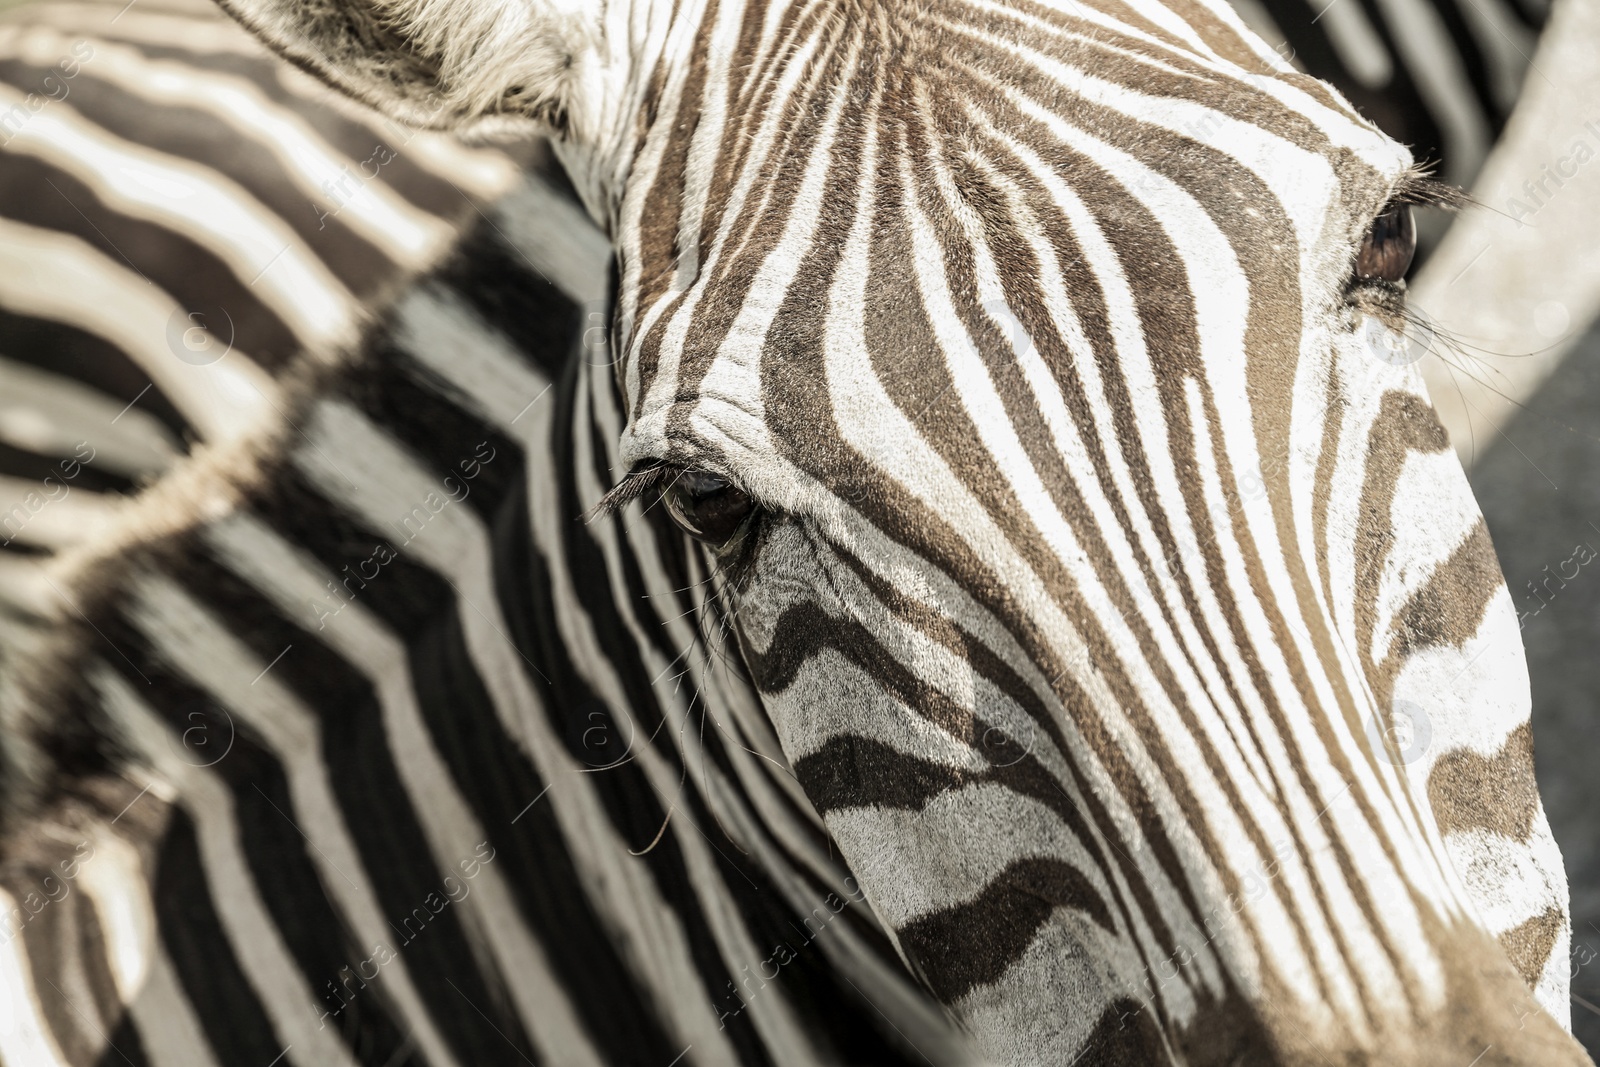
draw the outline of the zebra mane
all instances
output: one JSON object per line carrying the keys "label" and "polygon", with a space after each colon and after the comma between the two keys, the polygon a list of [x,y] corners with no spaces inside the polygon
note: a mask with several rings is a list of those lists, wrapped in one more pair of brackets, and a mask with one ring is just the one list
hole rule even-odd
{"label": "zebra mane", "polygon": [[565,0],[451,2],[446,0],[221,0],[221,6],[280,54],[380,110],[410,124],[432,128],[453,128],[491,137],[568,128],[599,80],[601,30],[591,5]]}

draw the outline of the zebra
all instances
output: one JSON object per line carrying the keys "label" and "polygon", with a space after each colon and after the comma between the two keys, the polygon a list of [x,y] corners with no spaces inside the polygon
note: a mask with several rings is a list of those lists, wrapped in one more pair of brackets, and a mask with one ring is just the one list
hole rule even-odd
{"label": "zebra", "polygon": [[[95,994],[81,1020],[57,1007],[51,1034],[77,1033],[75,1049],[162,1062],[264,1054],[291,1062],[381,1062],[512,1049],[557,1063],[857,1057],[957,1062],[968,1053],[927,995],[954,1013],[984,1056],[1016,1062],[1299,1062],[1329,1052],[1371,1055],[1380,1038],[1394,1063],[1465,1048],[1481,1062],[1582,1062],[1519,983],[1533,987],[1546,1012],[1561,1013],[1564,932],[1559,860],[1548,844],[1527,764],[1521,650],[1494,629],[1505,589],[1417,386],[1385,360],[1408,256],[1405,200],[1434,194],[1404,169],[1404,155],[1279,63],[1220,8],[1024,10],[963,33],[963,5],[923,12],[960,50],[945,57],[974,77],[1008,39],[1012,58],[1043,39],[1056,48],[1000,73],[1071,84],[1093,130],[1010,99],[1061,153],[1047,158],[1077,182],[1017,192],[1017,173],[1047,173],[1036,142],[984,125],[986,97],[902,97],[926,135],[953,119],[928,109],[961,104],[968,156],[925,141],[929,173],[870,188],[867,163],[895,158],[881,123],[845,121],[848,106],[884,98],[882,85],[849,95],[826,76],[891,33],[895,55],[929,47],[906,30],[822,9],[570,13],[538,30],[571,50],[522,48],[515,26],[425,20],[399,45],[360,9],[333,28],[353,36],[281,37],[282,10],[239,12],[299,59],[411,119],[494,111],[489,86],[425,82],[466,57],[474,32],[513,51],[466,64],[469,76],[503,69],[513,103],[484,125],[516,126],[520,115],[551,125],[590,212],[605,221],[620,253],[618,335],[603,356],[538,365],[506,293],[533,285],[527,277],[443,275],[424,285],[349,366],[308,370],[289,419],[213,463],[195,463],[141,503],[133,537],[77,562],[84,616],[65,623],[10,706],[34,712],[12,720],[25,774],[58,762],[55,783],[12,782],[12,811],[47,811],[68,830],[43,868],[83,875],[94,908],[55,900],[22,946],[73,939],[95,923],[112,926],[100,969],[72,973]],[[717,348],[755,335],[799,361],[806,342],[867,337],[868,318],[808,322],[823,291],[849,315],[850,295],[772,273],[801,255],[858,256],[881,229],[896,242],[963,244],[976,259],[905,256],[874,264],[891,277],[903,263],[967,274],[976,293],[948,295],[960,312],[928,310],[922,279],[901,279],[871,325],[928,332],[928,349],[961,368],[963,390],[915,392],[942,364],[905,367],[915,434],[959,428],[984,375],[1012,376],[986,422],[970,416],[976,434],[1012,423],[1039,370],[1080,376],[1135,374],[1140,345],[1183,359],[1172,334],[1144,328],[1133,303],[1172,330],[1182,315],[1158,306],[1175,284],[1129,266],[1157,206],[1184,228],[1175,259],[1208,282],[1225,283],[1228,263],[1201,272],[1202,216],[1236,252],[1246,232],[1223,201],[1183,216],[1202,163],[1221,168],[1268,238],[1322,231],[1297,260],[1283,295],[1252,276],[1248,295],[1325,321],[1277,344],[1318,360],[1308,412],[1299,381],[1233,379],[1319,421],[1332,442],[1279,429],[1247,496],[1226,461],[1244,447],[1213,414],[1185,428],[1212,435],[1214,463],[1141,484],[1128,470],[1131,444],[1183,411],[1239,401],[1218,390],[1172,409],[1095,408],[1092,386],[1020,448],[1055,447],[1100,483],[1078,487],[1080,524],[1125,527],[1131,585],[1102,585],[1119,569],[1088,558],[1055,633],[1006,618],[1008,590],[971,552],[968,529],[929,544],[927,534],[985,510],[960,500],[915,501],[918,471],[829,467],[808,498],[774,461],[655,453],[642,427],[653,418],[687,440],[739,395]],[[1319,648],[1307,686],[1346,684],[1345,702],[1372,714],[1317,720],[1323,697],[1283,702],[1339,740],[1346,780],[1276,779],[1285,762],[1269,743],[1228,768],[1234,789],[1262,780],[1328,803],[1243,865],[1182,817],[1216,798],[1155,763],[1176,712],[1195,743],[1264,728],[1272,667],[1244,660]],[[395,834],[455,875],[423,916],[511,917],[446,931],[455,990],[505,1043],[497,1047],[458,1002],[430,1000],[438,958],[421,936],[381,957],[358,942],[389,891],[374,860],[395,859],[373,827],[385,820],[332,777],[328,732],[365,702],[368,734],[389,744],[351,747],[389,768],[382,799],[436,803],[398,813]],[[1322,612],[1209,632],[1250,539],[1267,539],[1278,508],[1321,508]],[[1372,960],[1346,943],[1362,920],[1303,895],[1375,892],[1365,820],[1381,821],[1402,891],[1382,901],[1420,917],[1380,949],[1397,967],[1440,966],[1450,1012],[1423,974],[1390,975],[1420,1038],[1385,1030]],[[1438,748],[1397,743],[1375,691],[1417,695],[1396,663],[1358,661],[1401,616],[1398,645],[1489,724],[1432,723]],[[855,391],[872,414],[869,373],[826,387],[820,408],[796,411],[783,439],[823,441]],[[487,826],[482,850],[450,827],[450,795],[471,787],[468,813],[546,820],[515,848]],[[497,238],[555,224],[586,232],[546,189],[492,220]],[[426,733],[462,703],[488,736],[432,765]],[[1065,65],[1084,56],[1128,65],[1178,116],[1164,120],[1137,93]],[[609,86],[587,45],[633,45],[662,66]],[[809,129],[766,129],[741,94],[776,95],[819,122]],[[1326,990],[1330,1021],[1294,1015],[1300,951],[1321,953],[1310,979]],[[1180,135],[1191,159],[1133,143],[1110,117]],[[358,952],[330,974],[307,932],[344,929]],[[1060,657],[1061,675],[1029,662],[1065,633],[1094,625],[1075,657]],[[1190,518],[1229,531],[1179,547],[1157,524]],[[92,1018],[138,987],[132,1014],[96,1045]],[[311,1028],[301,1000],[321,963],[335,990]],[[587,282],[567,282],[574,305],[598,302],[603,241],[592,248]],[[783,382],[786,399],[815,403],[832,366]],[[168,882],[148,903],[130,888],[160,848]],[[594,737],[631,739],[624,757],[576,769]],[[496,863],[520,862],[513,907],[494,912]],[[231,748],[209,767],[194,768],[197,714],[206,744],[226,727]],[[1515,874],[1546,910],[1508,926]],[[1336,583],[1326,563],[1342,509],[1352,547]],[[366,547],[384,522],[411,517],[400,551]],[[685,396],[662,385],[664,361],[706,374]],[[1276,901],[1300,923],[1269,945],[1260,931]],[[1102,385],[1172,405],[1171,382]],[[1076,262],[1042,266],[1053,243],[1077,233]],[[1132,648],[1161,661],[1149,679],[1118,666]],[[135,934],[158,927],[163,947],[141,960]],[[772,212],[781,242],[736,212]],[[1296,187],[1310,162],[1325,161],[1323,187]],[[1077,424],[1085,454],[1067,452],[1056,433]],[[606,498],[587,532],[564,521]],[[862,285],[864,271],[825,272],[831,286]],[[1192,380],[1229,373],[1188,355]],[[831,145],[784,145],[780,137],[843,136]],[[807,165],[763,170],[763,150]],[[992,154],[1003,143],[1023,160],[1008,171]],[[1104,286],[1093,314],[1067,309]],[[1366,489],[1340,504],[1328,483]],[[893,230],[893,205],[922,227]],[[15,955],[5,972],[31,1000]]]}
{"label": "zebra", "polygon": [[1250,26],[1308,73],[1333,83],[1363,115],[1413,150],[1417,158],[1439,162],[1442,175],[1454,184],[1469,185],[1509,118],[1531,66],[1535,44],[1549,17],[1546,0],[1392,0],[1385,2],[1302,0],[1265,3],[1255,0],[1238,0],[1233,4]]}
{"label": "zebra", "polygon": [[510,189],[523,150],[468,149],[446,137],[379,121],[299,72],[285,67],[211,5],[146,2],[135,8],[105,3],[52,4],[9,12],[0,25],[0,387],[0,618],[24,628],[54,596],[35,565],[57,551],[83,544],[111,524],[124,496],[153,481],[196,444],[228,441],[273,412],[276,377],[298,351],[352,343],[384,295],[445,256],[477,209]]}
{"label": "zebra", "polygon": [[[265,414],[283,420],[275,425],[315,428],[301,412],[298,394],[366,397],[376,388],[404,395],[419,389],[430,396],[439,385],[417,358],[409,358],[410,372],[390,375],[392,356],[418,343],[406,331],[438,328],[434,305],[442,297],[467,316],[468,346],[492,361],[507,359],[512,373],[528,374],[527,361],[554,380],[583,335],[593,337],[606,300],[608,245],[574,202],[560,169],[533,160],[534,178],[471,228],[457,218],[505,189],[505,165],[432,135],[378,123],[368,114],[341,110],[301,74],[265,64],[259,46],[223,21],[216,8],[155,7],[147,1],[136,10],[113,4],[34,8],[11,14],[0,44],[34,61],[4,69],[23,101],[28,91],[51,101],[43,106],[50,117],[71,108],[118,131],[92,135],[114,144],[118,135],[137,137],[141,147],[165,153],[157,164],[190,178],[184,153],[211,161],[226,173],[200,180],[226,190],[243,181],[269,213],[276,207],[301,239],[291,247],[305,263],[328,268],[308,286],[325,290],[341,309],[384,299],[384,290],[397,287],[397,270],[415,271],[426,259],[352,262],[318,240],[347,203],[338,186],[340,153],[357,163],[374,135],[398,149],[397,159],[385,161],[384,178],[421,162],[441,177],[466,187],[469,196],[427,198],[426,173],[395,184],[439,213],[445,223],[470,230],[449,265],[433,272],[416,298],[366,341],[370,352],[342,353],[336,339],[279,329],[275,344],[262,343],[289,309],[254,300],[248,286],[209,302],[216,291],[176,269],[227,258],[226,235],[184,221],[179,204],[154,222],[181,238],[223,245],[222,253],[161,257],[158,242],[132,242],[123,237],[133,226],[116,215],[116,172],[82,164],[59,168],[91,175],[82,192],[54,169],[42,177],[8,161],[5,173],[13,179],[1,214],[24,213],[25,225],[5,231],[16,247],[38,247],[41,223],[101,246],[96,268],[117,280],[124,271],[104,261],[114,257],[146,275],[171,299],[161,313],[191,328],[189,307],[216,308],[228,329],[222,341],[206,333],[150,356],[137,339],[111,332],[129,359],[100,335],[74,330],[24,295],[9,302],[3,348],[44,365],[8,367],[6,400],[13,411],[38,402],[35,423],[48,418],[58,430],[78,430],[98,449],[68,476],[73,434],[59,432],[52,441],[69,441],[67,451],[35,437],[18,441],[35,447],[31,454],[3,456],[14,479],[41,485],[40,468],[82,496],[96,466],[138,471],[139,481],[108,482],[106,495],[141,487],[148,498],[102,505],[116,513],[110,538],[96,539],[95,531],[71,530],[61,539],[50,539],[51,526],[22,519],[15,539],[29,551],[13,570],[23,579],[11,588],[35,594],[11,599],[19,618],[36,625],[60,611],[69,631],[113,633],[138,621],[122,613],[131,606],[96,603],[100,595],[115,597],[121,579],[91,594],[40,565],[44,554],[60,550],[67,573],[100,567],[132,573],[150,570],[152,554],[172,552],[181,538],[161,535],[176,516],[192,515],[194,470],[230,461],[222,452],[250,455]],[[26,757],[30,729],[16,718],[27,703],[7,690],[7,798],[15,800],[25,793],[53,797],[6,837],[0,881],[6,894],[4,949],[9,967],[0,968],[7,1006],[31,1006],[34,1012],[0,1028],[0,1063],[19,1064],[113,1061],[232,1062],[262,1053],[263,1063],[279,1052],[255,1044],[264,1031],[250,1021],[269,1016],[267,1031],[309,1032],[285,1062],[367,1062],[490,1063],[535,1052],[525,1018],[534,989],[519,984],[514,1004],[506,1002],[506,987],[530,981],[528,956],[550,957],[565,987],[604,996],[603,1010],[627,1004],[627,994],[605,984],[615,974],[598,961],[595,908],[582,902],[591,888],[547,868],[561,855],[542,811],[519,810],[499,820],[491,835],[456,854],[434,854],[435,834],[494,816],[507,798],[473,788],[464,804],[456,791],[434,782],[421,788],[420,804],[455,808],[444,817],[413,823],[407,854],[389,859],[402,865],[404,883],[432,889],[393,907],[395,960],[367,945],[358,953],[308,951],[306,933],[337,945],[343,928],[330,909],[308,912],[327,924],[289,937],[292,954],[303,975],[305,1000],[286,1016],[270,1014],[283,1007],[257,969],[262,957],[252,955],[232,976],[240,981],[232,986],[174,940],[148,946],[150,932],[178,933],[159,913],[164,904],[221,915],[222,932],[210,955],[230,956],[239,900],[173,890],[169,879],[183,870],[184,859],[164,850],[184,834],[172,830],[160,804],[167,787],[143,776],[127,791],[108,783],[94,748],[50,757],[56,778],[24,789],[18,779],[49,760]],[[798,985],[802,1000],[830,1005],[823,1038],[781,1042],[791,1049],[839,1044],[860,1062],[899,1063],[900,1051],[884,1042],[913,1040],[945,1062],[962,1062],[938,1050],[960,1040],[911,985],[871,920],[838,911],[861,896],[834,859],[816,851],[817,826],[782,816],[783,806],[798,803],[787,781],[782,790],[762,793],[759,820],[747,808],[739,814],[745,824],[777,822],[776,835],[805,858],[798,871],[777,865],[792,906],[761,908],[744,901],[764,939],[776,927],[804,958],[788,967],[785,983]],[[298,118],[327,143],[320,154],[336,161],[328,176],[285,175],[283,158],[303,163],[305,153],[282,152],[275,170],[258,159],[231,159],[226,138],[196,143],[193,117],[182,114],[196,91],[222,97],[243,74],[279,108],[275,121],[245,132],[274,147]],[[719,1016],[695,1020],[692,1028],[706,1029],[689,1061],[745,1059],[758,1042],[751,1037],[790,1017],[795,994],[769,988],[747,1012],[743,1000],[762,992],[761,964],[773,957],[777,945],[763,941],[760,952],[740,953],[738,970],[727,962],[716,1002]],[[363,638],[385,633],[398,617],[391,608],[359,624],[363,608],[342,599],[361,586],[360,579],[335,573],[292,608],[271,605],[250,623],[241,623],[240,602],[227,603],[225,585],[206,589],[241,634],[302,625],[313,635],[299,645],[301,655],[326,629]],[[241,746],[258,744],[236,709],[207,705],[199,712],[185,709],[175,750],[179,773],[208,775],[213,759],[238,761],[232,748],[237,721]],[[704,887],[706,855],[724,864],[728,842],[692,849],[694,884],[687,898],[678,884],[687,875],[675,831],[693,815],[677,814],[675,828],[652,853],[663,884],[655,912],[694,911]],[[38,686],[76,658],[70,633],[53,634],[60,649],[33,631],[18,635],[12,619],[10,659],[0,685]],[[521,914],[531,901],[496,877],[498,869],[541,878],[543,894],[562,892],[568,899],[540,918],[539,935],[549,935],[544,924],[557,919],[575,930],[573,945],[558,953],[540,949]],[[437,969],[453,980],[426,988],[472,1000],[443,1005],[384,999],[414,958],[450,964],[477,959],[488,952],[481,979],[448,965]],[[576,1057],[583,1062],[629,1063],[654,1058],[645,1042],[659,1029],[646,1018],[601,1041],[584,1037]],[[575,748],[584,765],[604,766],[619,743],[605,710],[576,715],[579,728],[560,737]],[[432,591],[438,580],[424,568],[376,555],[370,546],[345,571],[382,566],[401,602]],[[207,411],[207,376],[242,362],[255,387],[256,403],[242,410]],[[678,922],[647,914],[639,928],[658,941],[657,927],[682,925],[691,936],[742,937],[741,946],[755,943],[718,916],[727,909],[708,906]],[[261,886],[304,916],[325,891],[296,868],[287,877],[263,879]],[[83,91],[91,76],[103,76],[117,87],[152,94],[165,87],[166,97],[145,95],[146,109],[113,123],[118,98]],[[478,470],[504,470],[510,461],[487,444],[487,437],[462,456],[473,472],[457,471],[457,485],[485,494]],[[435,521],[420,497],[423,510],[405,514],[401,531],[382,535],[401,548],[432,519],[431,539],[437,542],[452,516]],[[885,1011],[899,1033],[879,1036],[863,1002],[841,1013],[840,1001],[859,996],[847,982],[872,989],[877,1011]],[[6,146],[14,157],[48,150],[61,124],[23,137],[21,126]],[[218,1010],[218,999],[257,983],[267,986],[255,1013]],[[306,513],[325,516],[334,528],[352,529],[363,518],[333,502]],[[56,218],[39,218],[37,199],[18,192],[21,187],[59,195],[64,205]],[[328,524],[293,539],[296,553],[329,549]],[[388,773],[409,788],[418,782],[404,776],[426,755],[424,742]],[[480,416],[457,407],[457,394],[448,392],[431,401],[460,423]],[[128,363],[173,372],[160,389],[125,368]],[[542,844],[530,854],[526,841],[506,851],[500,834],[525,832]],[[584,603],[612,599],[612,590],[589,577]],[[432,766],[461,773],[459,742]],[[483,301],[490,281],[513,287],[501,303]],[[48,261],[42,274],[57,286],[75,279]],[[817,955],[842,956],[842,979],[817,963]],[[285,503],[275,496],[257,501],[256,512],[277,515]],[[699,947],[689,960],[673,958],[673,966],[709,967]],[[233,810],[260,804],[263,793],[246,789]],[[270,781],[262,783],[284,810],[300,815],[293,800],[277,796]],[[376,966],[383,967],[384,986],[363,992]],[[497,714],[491,712],[474,730],[501,731]],[[141,678],[163,679],[163,672],[141,658]],[[397,437],[397,447],[426,450],[429,441]],[[271,951],[272,936],[252,940],[250,952]],[[679,612],[642,624],[655,634]],[[574,694],[581,706],[604,708],[592,695]],[[745,877],[767,885],[770,875],[753,867]],[[558,1044],[550,1058],[566,1063],[568,1047]],[[50,706],[49,716],[71,704],[40,697]],[[633,800],[643,811],[628,817],[650,819],[651,805]],[[89,809],[115,804],[91,815],[79,801],[98,796]],[[808,941],[827,928],[824,944],[807,950]],[[728,818],[719,808],[707,827],[720,838],[717,817]],[[703,1008],[696,1000],[678,1006],[678,1015]],[[486,947],[486,930],[510,947]],[[598,1015],[588,1014],[583,1029],[599,1030]],[[248,264],[238,280],[254,278],[258,262]],[[614,805],[624,802],[609,788],[600,792]],[[58,66],[61,54],[79,59],[78,65]],[[173,143],[174,125],[192,139]],[[144,897],[144,882],[154,879],[154,897]],[[303,509],[309,488],[291,499]],[[348,655],[353,646],[335,643],[334,652]],[[115,437],[132,426],[144,436]],[[253,509],[241,504],[234,518],[245,518]],[[131,651],[136,647],[118,636],[115,646]],[[359,686],[359,672],[347,672],[344,679]],[[513,158],[529,159],[526,148],[512,150]],[[273,188],[273,181],[292,190],[287,197]],[[203,442],[186,461],[176,456]],[[175,343],[157,329],[159,345]],[[705,987],[691,970],[689,986]],[[468,1017],[435,1020],[440,1012]],[[441,915],[429,908],[460,906]],[[369,822],[387,812],[366,811]],[[161,107],[173,117],[151,117]],[[674,678],[673,690],[691,684]],[[293,661],[275,667],[281,676]],[[773,744],[769,759],[782,758]],[[488,1017],[472,1014],[479,1004]]]}

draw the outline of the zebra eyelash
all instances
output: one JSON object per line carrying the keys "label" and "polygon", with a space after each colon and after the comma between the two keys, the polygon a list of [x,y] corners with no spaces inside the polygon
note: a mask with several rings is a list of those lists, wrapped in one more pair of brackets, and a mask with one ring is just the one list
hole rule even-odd
{"label": "zebra eyelash", "polygon": [[582,517],[584,522],[591,523],[617,514],[630,503],[643,497],[667,483],[682,470],[662,463],[647,467],[636,469],[628,474]]}
{"label": "zebra eyelash", "polygon": [[1386,208],[1392,205],[1431,206],[1453,211],[1476,205],[1477,201],[1465,190],[1433,177],[1433,163],[1425,162],[1412,165],[1400,175],[1386,203]]}

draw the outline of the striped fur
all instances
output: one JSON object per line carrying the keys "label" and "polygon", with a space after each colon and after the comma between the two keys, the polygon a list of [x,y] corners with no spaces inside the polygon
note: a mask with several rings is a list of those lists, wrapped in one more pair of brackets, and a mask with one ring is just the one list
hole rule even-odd
{"label": "striped fur", "polygon": [[125,495],[156,478],[196,443],[227,441],[278,415],[275,380],[299,352],[328,353],[355,343],[369,316],[409,278],[445,256],[480,205],[509,189],[515,166],[503,153],[463,148],[447,137],[409,130],[360,110],[280,63],[208,5],[71,3],[22,8],[0,20],[0,381],[0,612],[19,626],[57,598],[34,564],[54,551],[83,544],[108,528]]}
{"label": "striped fur", "polygon": [[[173,472],[119,509],[111,535],[34,542],[69,555],[19,563],[42,589],[28,616],[54,625],[26,639],[4,673],[10,823],[0,873],[7,919],[0,973],[14,1014],[0,1029],[0,1063],[122,1062],[331,1064],[897,1062],[921,1048],[937,1062],[965,1062],[964,1041],[906,975],[792,779],[740,676],[695,643],[693,559],[650,552],[670,531],[633,530],[647,548],[635,558],[624,525],[589,537],[556,521],[566,500],[598,500],[607,464],[594,454],[596,418],[616,426],[602,354],[609,250],[554,174],[533,178],[470,232],[450,264],[416,285],[356,352],[280,329],[283,345],[244,344],[276,409],[252,428],[221,418],[207,433],[204,403],[159,403],[166,390],[104,395],[124,381],[111,358],[72,360],[37,299],[21,304],[13,347],[80,379],[41,381],[40,402],[82,395],[87,410],[61,434],[129,423],[150,407],[170,448],[121,490]],[[201,79],[206,55],[236,71],[254,47],[194,13],[153,15],[55,8],[12,16],[41,52],[95,24],[93,61],[170,37],[191,49],[164,69]],[[104,244],[83,274],[119,277],[114,245],[126,245],[177,307],[212,296],[207,274],[154,275],[205,258],[206,226],[188,228],[193,249],[175,255],[121,238],[133,221],[83,195],[85,237],[63,216],[29,223]],[[417,263],[391,261],[376,288],[329,282],[352,262],[330,256],[313,231],[295,249],[348,308],[378,301]],[[263,63],[256,80],[308,94],[279,100],[326,131],[346,121],[300,78]],[[294,174],[252,173],[243,159],[215,185],[248,178],[284,220],[299,202]],[[288,652],[242,689],[224,673],[284,633]],[[246,288],[228,298],[240,336],[277,320]],[[464,549],[507,522],[519,535],[495,537],[493,573],[463,572]],[[702,736],[708,704],[745,709],[731,733]],[[436,516],[428,506],[451,473],[467,495]],[[116,127],[151,139],[172,125],[145,116]],[[439,138],[422,134],[399,149],[412,165]],[[101,454],[138,455],[137,442],[100,438]],[[448,169],[480,158],[440,145]],[[155,370],[202,371],[151,352]],[[173,457],[197,439],[211,444],[173,468]],[[474,591],[442,616],[454,582]],[[146,351],[119,334],[102,351]],[[530,597],[556,574],[564,595]],[[40,202],[14,183],[12,209]],[[374,562],[379,541],[406,556]],[[187,96],[151,102],[172,112]]]}
{"label": "striped fur", "polygon": [[[1513,1013],[1515,974],[1483,934],[1501,933],[1544,1003],[1564,1016],[1564,876],[1532,789],[1525,678],[1511,609],[1470,494],[1412,374],[1379,358],[1402,313],[1386,294],[1351,285],[1348,255],[1400,179],[1407,158],[1319,88],[1277,68],[1218,11],[1178,5],[1187,27],[1163,26],[1161,9],[1017,10],[952,5],[875,20],[832,22],[806,6],[765,22],[726,6],[676,68],[635,156],[618,214],[626,460],[719,471],[761,499],[766,517],[719,559],[744,652],[786,752],[908,961],[1000,1059],[1070,1061],[1109,1014],[1125,1021],[1131,1055],[1222,1062],[1246,1048],[1276,1047],[1287,1062],[1381,1046],[1398,1063],[1498,1050],[1508,1063],[1574,1057],[1548,1019],[1541,1037]],[[1403,767],[1365,737],[1408,705],[1425,708],[1435,744]],[[1521,780],[1516,827],[1492,829],[1490,788]],[[1465,753],[1489,756],[1506,778],[1489,778]],[[788,129],[773,118],[802,110],[814,123]],[[985,740],[1025,737],[1002,757]]]}
{"label": "striped fur", "polygon": [[[10,784],[33,815],[7,889],[22,904],[32,879],[86,889],[28,913],[0,974],[25,1012],[4,1036],[7,1062],[251,1062],[517,1062],[597,1063],[965,1060],[964,1043],[911,976],[998,1062],[1582,1062],[1534,1000],[1564,1012],[1565,886],[1532,783],[1524,670],[1492,549],[1413,375],[1375,359],[1399,313],[1391,292],[1346,288],[1350,251],[1403,172],[1404,156],[1209,7],[993,11],[953,4],[887,17],[814,8],[637,14],[645,65],[555,87],[555,101],[451,90],[463,112],[497,99],[565,124],[581,191],[618,237],[620,332],[606,355],[582,331],[605,290],[603,244],[538,177],[475,233],[460,259],[410,292],[359,357],[332,369],[302,360],[289,376],[283,422],[189,465],[141,504],[123,540],[72,564],[77,602],[7,704],[54,779]],[[720,555],[691,549],[653,509],[581,527],[573,523],[630,466],[665,461],[726,472],[763,501],[758,523]],[[1403,706],[1424,706],[1432,741],[1416,759],[1367,738]],[[652,86],[637,128],[615,99]],[[596,115],[641,134],[597,145]]]}
{"label": "striped fur", "polygon": [[1237,0],[1233,4],[1248,24],[1308,73],[1337,85],[1358,111],[1421,158],[1440,164],[1440,173],[1456,184],[1470,185],[1512,112],[1524,80],[1529,76],[1536,43],[1548,15],[1548,3],[1538,0]]}
{"label": "striped fur", "polygon": [[[289,1047],[283,1063],[665,1063],[688,1051],[683,1062],[897,1062],[915,1046],[938,1062],[962,1062],[961,1042],[904,973],[793,781],[744,681],[698,642],[694,617],[706,608],[705,574],[661,522],[613,522],[589,531],[564,520],[599,498],[617,416],[604,359],[568,361],[551,338],[581,343],[584,304],[604,295],[606,247],[562,195],[537,178],[493,213],[458,260],[411,292],[359,361],[306,383],[281,440],[256,443],[257,464],[181,470],[139,503],[170,530],[85,564],[75,591],[86,609],[23,689],[24,705],[105,724],[140,769],[122,786],[82,773],[98,757],[86,750],[66,759],[81,773],[50,813],[66,852],[90,834],[89,872],[104,854],[132,855],[154,883],[151,900],[133,899],[108,946],[151,930],[129,1018],[97,1044],[92,1009],[53,972],[52,910],[22,925],[30,987],[66,1063],[141,1052],[151,1062],[239,1063]],[[495,305],[476,270],[517,282],[518,302]],[[222,518],[195,517],[198,487],[229,496]],[[554,286],[530,269],[555,247],[566,251]],[[40,863],[13,874],[13,897],[51,869]],[[89,892],[91,920],[112,928],[116,910]]]}

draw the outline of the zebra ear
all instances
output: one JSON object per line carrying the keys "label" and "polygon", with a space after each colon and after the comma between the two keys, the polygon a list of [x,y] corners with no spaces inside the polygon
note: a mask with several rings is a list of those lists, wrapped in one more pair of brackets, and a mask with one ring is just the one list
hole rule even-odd
{"label": "zebra ear", "polygon": [[218,0],[221,6],[270,47],[323,80],[388,115],[411,125],[461,130],[565,132],[574,112],[584,108],[579,94],[600,61],[601,25],[594,5],[578,0]]}

